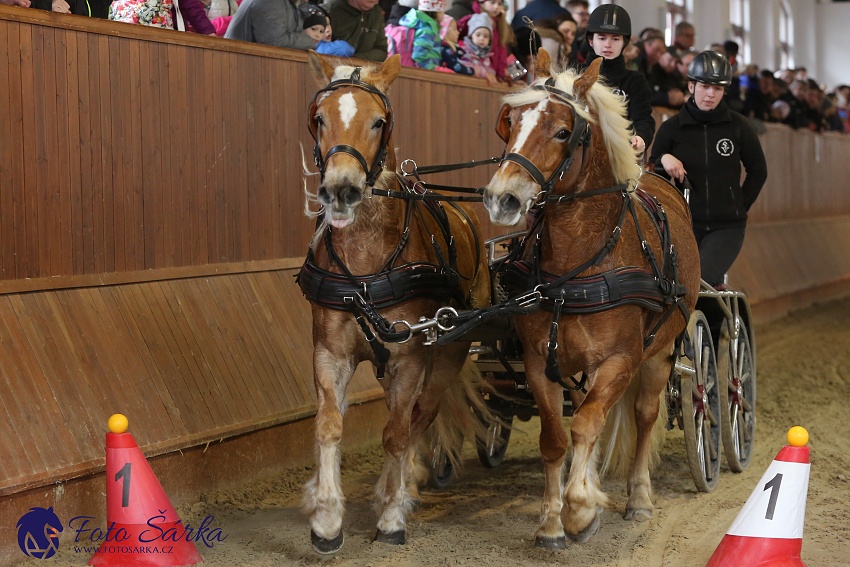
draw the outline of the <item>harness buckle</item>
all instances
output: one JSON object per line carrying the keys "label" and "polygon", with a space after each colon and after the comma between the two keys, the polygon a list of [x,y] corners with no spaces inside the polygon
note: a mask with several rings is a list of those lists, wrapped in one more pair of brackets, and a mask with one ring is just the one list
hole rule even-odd
{"label": "harness buckle", "polygon": [[[412,159],[407,158],[403,161],[400,166],[401,173],[405,177],[411,176],[416,174],[418,168],[416,162]],[[406,167],[408,164],[412,164],[412,171],[407,171]]]}

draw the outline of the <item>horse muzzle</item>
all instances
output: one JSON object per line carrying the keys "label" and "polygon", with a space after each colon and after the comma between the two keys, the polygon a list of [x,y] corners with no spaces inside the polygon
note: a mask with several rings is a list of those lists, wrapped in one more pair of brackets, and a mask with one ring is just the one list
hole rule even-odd
{"label": "horse muzzle", "polygon": [[483,203],[489,214],[491,222],[498,225],[505,226],[513,226],[520,222],[522,218],[527,211],[527,203],[525,206],[517,195],[509,191],[493,192],[488,185],[485,189],[483,197]]}
{"label": "horse muzzle", "polygon": [[354,221],[356,209],[363,199],[364,190],[347,181],[338,184],[322,183],[318,189],[318,199],[324,208],[327,222],[336,228],[343,228],[349,225]]}

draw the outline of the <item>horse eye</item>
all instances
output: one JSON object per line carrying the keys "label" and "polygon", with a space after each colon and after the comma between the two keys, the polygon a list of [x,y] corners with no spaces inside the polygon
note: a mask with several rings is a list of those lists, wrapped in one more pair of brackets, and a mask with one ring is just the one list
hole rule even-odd
{"label": "horse eye", "polygon": [[564,129],[560,129],[556,134],[554,138],[560,141],[564,141],[568,139],[570,134],[569,130]]}
{"label": "horse eye", "polygon": [[383,118],[378,118],[373,125],[373,128],[376,129],[383,128],[386,122]]}
{"label": "horse eye", "polygon": [[322,126],[324,125],[324,121],[321,115],[315,115],[314,119],[317,125],[318,126]]}

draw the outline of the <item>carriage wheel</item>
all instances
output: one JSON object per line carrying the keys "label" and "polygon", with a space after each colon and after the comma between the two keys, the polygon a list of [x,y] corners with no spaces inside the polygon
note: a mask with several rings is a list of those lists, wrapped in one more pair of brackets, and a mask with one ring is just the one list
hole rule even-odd
{"label": "carriage wheel", "polygon": [[484,423],[487,427],[485,435],[483,439],[477,439],[476,444],[478,456],[482,465],[488,468],[494,468],[502,463],[506,452],[511,433],[513,419],[513,415],[506,415],[497,412],[496,415],[498,419],[488,424]]}
{"label": "carriage wheel", "polygon": [[694,374],[683,373],[681,377],[681,401],[682,405],[684,437],[689,466],[697,489],[703,492],[711,492],[715,487],[720,473],[720,444],[721,440],[719,383],[713,344],[708,324],[702,312],[696,310],[691,316],[688,327],[688,331],[694,352],[694,359],[683,361],[694,369]]}
{"label": "carriage wheel", "polygon": [[456,472],[452,463],[447,453],[439,443],[433,447],[431,457],[429,477],[429,484],[432,488],[439,489],[443,489],[449,486],[456,478]]}
{"label": "carriage wheel", "polygon": [[741,472],[746,469],[750,461],[754,444],[755,421],[756,383],[754,359],[749,333],[744,322],[739,315],[732,323],[737,326],[738,334],[737,339],[731,340],[725,326],[723,339],[720,344],[718,361],[719,373],[720,414],[723,445],[726,460],[732,472]]}

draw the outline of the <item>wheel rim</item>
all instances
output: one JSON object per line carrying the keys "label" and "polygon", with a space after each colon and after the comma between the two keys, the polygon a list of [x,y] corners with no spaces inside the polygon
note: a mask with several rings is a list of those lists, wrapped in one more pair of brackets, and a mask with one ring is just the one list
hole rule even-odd
{"label": "wheel rim", "polygon": [[739,316],[733,323],[734,327],[726,347],[721,352],[724,372],[721,376],[723,383],[720,391],[725,395],[722,407],[723,444],[727,462],[732,472],[742,472],[749,464],[754,443],[756,386],[754,361],[750,338],[746,326]]}
{"label": "wheel rim", "polygon": [[720,467],[720,447],[721,437],[720,417],[721,409],[717,368],[710,332],[706,320],[701,312],[695,312],[689,325],[689,334],[693,347],[694,359],[686,362],[692,364],[693,374],[681,374],[681,397],[687,456],[693,479],[698,490],[708,492],[714,489],[718,480]]}

